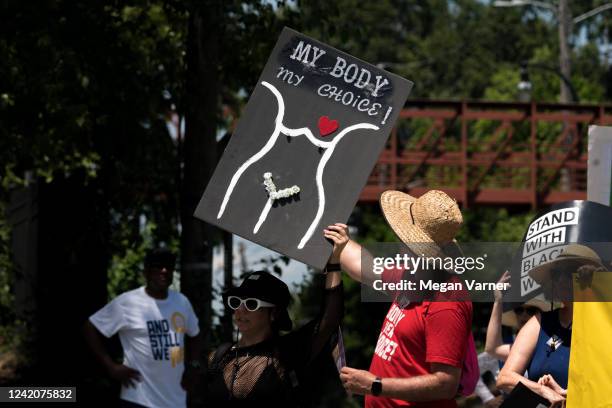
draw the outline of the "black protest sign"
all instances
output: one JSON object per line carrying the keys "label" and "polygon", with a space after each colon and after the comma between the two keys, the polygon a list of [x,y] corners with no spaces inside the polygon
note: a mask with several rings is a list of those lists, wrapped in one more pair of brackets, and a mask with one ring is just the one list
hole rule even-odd
{"label": "black protest sign", "polygon": [[519,381],[512,391],[504,400],[500,408],[545,408],[549,406],[548,400],[533,391]]}
{"label": "black protest sign", "polygon": [[[591,248],[601,259],[603,265],[609,265],[612,258],[612,208],[595,202],[576,200],[557,204],[540,213],[531,221],[523,238],[521,246],[513,262],[511,291],[505,297],[513,302],[522,303],[541,293],[543,289],[528,275],[532,269],[555,259],[563,250],[567,244],[580,244]],[[508,305],[504,309],[508,309],[513,305]]]}
{"label": "black protest sign", "polygon": [[196,217],[321,270],[331,254],[332,245],[323,238],[323,229],[330,224],[347,220],[408,96],[412,83],[285,27],[277,42],[236,128],[195,212]]}

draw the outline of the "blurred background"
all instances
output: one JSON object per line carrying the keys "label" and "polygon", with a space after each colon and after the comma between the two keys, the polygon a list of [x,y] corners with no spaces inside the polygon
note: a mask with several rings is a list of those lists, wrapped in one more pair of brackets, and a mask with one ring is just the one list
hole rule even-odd
{"label": "blurred background", "polygon": [[[382,218],[376,200],[382,191],[395,188],[418,196],[431,187],[446,191],[461,204],[465,221],[459,241],[518,241],[535,212],[555,202],[586,198],[586,133],[589,124],[612,125],[612,4],[602,0],[484,1],[473,0],[285,1],[181,1],[177,0],[79,1],[50,0],[34,2],[0,0],[0,337],[0,385],[76,385],[82,405],[113,403],[119,387],[108,380],[85,349],[80,328],[87,317],[118,294],[142,284],[142,261],[147,248],[169,246],[179,257],[174,285],[191,299],[210,348],[231,337],[231,320],[218,299],[222,289],[237,282],[246,271],[269,268],[289,283],[294,293],[293,318],[302,322],[319,310],[322,280],[305,266],[197,221],[191,216],[282,28],[288,26],[416,83],[411,95],[349,221],[353,237],[363,243],[397,240]],[[388,304],[361,304],[359,286],[347,280],[344,338],[349,366],[367,369]],[[491,305],[477,303],[473,322],[477,345],[481,350]],[[116,338],[110,344],[120,354]]]}

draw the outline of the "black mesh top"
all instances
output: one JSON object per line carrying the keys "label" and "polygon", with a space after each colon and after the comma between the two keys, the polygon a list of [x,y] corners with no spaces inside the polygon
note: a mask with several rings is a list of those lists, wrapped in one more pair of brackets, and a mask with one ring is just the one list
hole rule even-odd
{"label": "black mesh top", "polygon": [[309,372],[308,367],[317,355],[329,345],[331,337],[336,333],[343,315],[343,293],[342,284],[325,291],[325,302],[319,317],[298,329],[282,336],[274,337],[257,344],[245,347],[232,346],[222,355],[217,364],[213,364],[214,352],[209,356],[207,374],[207,389],[206,402],[208,406],[219,407],[261,406],[272,407],[282,406],[291,407],[309,406],[309,396],[304,384],[313,382],[311,376],[317,374]]}

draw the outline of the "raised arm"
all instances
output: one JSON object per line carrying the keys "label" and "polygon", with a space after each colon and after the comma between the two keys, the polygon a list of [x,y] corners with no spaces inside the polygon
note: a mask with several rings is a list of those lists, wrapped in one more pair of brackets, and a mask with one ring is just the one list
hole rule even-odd
{"label": "raised arm", "polygon": [[[310,349],[310,353],[306,353],[307,349],[300,355],[306,358],[305,362],[309,363],[322,351],[329,342],[331,335],[336,333],[344,315],[344,291],[342,285],[342,271],[329,267],[333,270],[327,272],[325,276],[325,285],[324,302],[320,312],[318,318],[289,335],[301,342],[306,340],[306,333],[308,333],[308,346]],[[340,254],[349,241],[348,235],[342,235],[332,231],[329,233],[325,232],[325,237],[333,242],[334,248],[331,256],[328,262],[328,266],[335,265],[339,263]]]}
{"label": "raised arm", "polygon": [[[490,318],[488,325],[485,346],[485,351],[499,360],[506,361],[510,352],[510,345],[506,344],[503,344],[502,335],[503,292],[496,290],[494,295],[495,297]],[[505,283],[509,281],[511,276],[506,270],[497,283]]]}
{"label": "raised arm", "polygon": [[332,335],[337,331],[341,323],[344,312],[344,303],[343,290],[341,276],[341,272],[328,272],[326,276],[325,287],[325,293],[324,306],[316,327],[312,340],[311,351],[311,360],[322,351]]}
{"label": "raised arm", "polygon": [[[338,328],[342,321],[344,310],[344,302],[342,282],[341,271],[332,271],[327,273],[325,280],[325,302],[323,312],[319,322],[319,326],[313,344],[313,355],[317,355],[327,342],[329,338]],[[330,259],[330,263],[335,263],[338,250],[335,244],[334,252]]]}

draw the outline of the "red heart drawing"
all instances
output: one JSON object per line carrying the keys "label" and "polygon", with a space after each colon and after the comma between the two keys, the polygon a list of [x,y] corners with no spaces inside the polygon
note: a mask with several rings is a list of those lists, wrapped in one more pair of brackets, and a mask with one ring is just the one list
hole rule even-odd
{"label": "red heart drawing", "polygon": [[339,124],[337,120],[330,120],[328,116],[323,116],[319,118],[318,125],[321,136],[325,136],[329,135],[337,130],[339,126]]}

